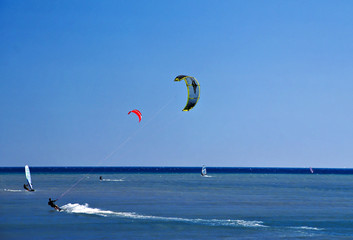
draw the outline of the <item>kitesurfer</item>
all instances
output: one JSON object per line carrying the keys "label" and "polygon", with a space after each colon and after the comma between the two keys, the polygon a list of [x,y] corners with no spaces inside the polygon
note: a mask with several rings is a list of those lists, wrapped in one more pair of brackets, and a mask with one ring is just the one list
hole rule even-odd
{"label": "kitesurfer", "polygon": [[55,202],[59,199],[53,200],[50,198],[49,197],[48,205],[59,211],[63,210],[59,208],[54,202]]}
{"label": "kitesurfer", "polygon": [[99,177],[100,181],[104,180],[103,179],[102,176]]}

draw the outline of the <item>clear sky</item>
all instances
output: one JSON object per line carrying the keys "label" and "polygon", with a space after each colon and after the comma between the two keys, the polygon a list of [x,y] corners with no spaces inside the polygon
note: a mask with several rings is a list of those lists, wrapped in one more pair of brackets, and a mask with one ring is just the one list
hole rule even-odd
{"label": "clear sky", "polygon": [[[139,1],[9,1],[0,0],[0,166],[133,166],[198,166],[257,167],[353,167],[353,1],[209,1],[205,0],[167,1],[163,0]],[[179,73],[196,77],[201,86],[200,101],[190,112],[182,112],[187,96],[186,83],[172,81]],[[126,113],[135,108],[142,112],[143,118],[139,124],[137,117]]]}

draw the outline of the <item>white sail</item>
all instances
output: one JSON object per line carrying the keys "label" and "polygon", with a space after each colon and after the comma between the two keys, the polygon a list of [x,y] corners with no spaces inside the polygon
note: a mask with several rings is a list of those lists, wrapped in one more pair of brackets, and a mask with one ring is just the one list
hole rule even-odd
{"label": "white sail", "polygon": [[207,175],[207,171],[205,166],[203,166],[201,171],[201,175],[204,175],[202,176]]}
{"label": "white sail", "polygon": [[33,189],[31,178],[30,171],[28,165],[26,165],[25,168],[25,173],[28,184],[31,190],[32,189]]}

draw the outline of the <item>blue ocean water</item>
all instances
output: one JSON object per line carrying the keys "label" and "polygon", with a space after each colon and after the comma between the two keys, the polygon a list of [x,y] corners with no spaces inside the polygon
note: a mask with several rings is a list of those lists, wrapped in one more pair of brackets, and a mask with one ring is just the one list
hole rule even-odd
{"label": "blue ocean water", "polygon": [[[0,168],[0,239],[217,239],[353,239],[353,174],[337,174],[332,170],[331,174],[318,174],[314,168],[314,174],[304,172],[276,174],[270,168],[266,174],[263,169],[257,173],[236,173],[216,171],[212,172],[213,168],[208,168],[209,177],[201,177],[199,171],[195,172],[189,168],[183,170],[159,170],[148,168],[121,169],[114,171],[110,168],[31,168],[33,185],[36,192],[27,192],[22,188],[25,181],[24,168]],[[64,211],[58,212],[49,207],[47,203],[49,197],[60,199],[56,202]],[[99,176],[103,176],[103,181],[99,181]]]}

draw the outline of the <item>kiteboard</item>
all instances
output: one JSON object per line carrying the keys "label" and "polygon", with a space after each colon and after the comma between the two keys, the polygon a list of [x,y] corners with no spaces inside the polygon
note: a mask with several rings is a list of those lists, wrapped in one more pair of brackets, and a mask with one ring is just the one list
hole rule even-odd
{"label": "kiteboard", "polygon": [[56,206],[55,208],[58,212],[63,211],[60,207]]}

